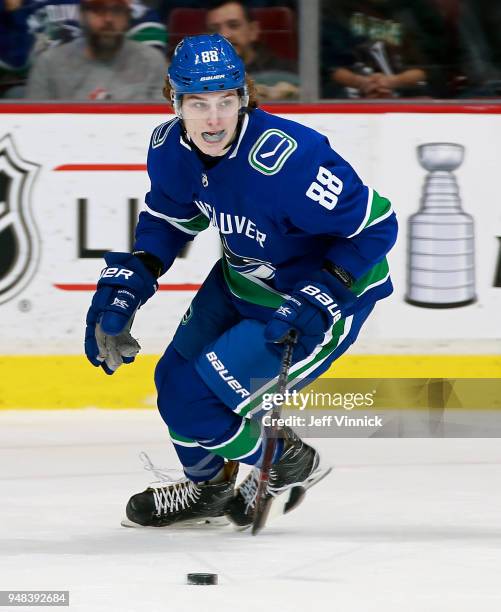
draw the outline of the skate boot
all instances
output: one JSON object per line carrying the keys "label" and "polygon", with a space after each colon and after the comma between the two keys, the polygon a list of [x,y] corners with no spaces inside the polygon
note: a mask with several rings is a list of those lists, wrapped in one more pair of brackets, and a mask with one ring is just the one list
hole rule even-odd
{"label": "skate boot", "polygon": [[[282,454],[276,463],[271,466],[270,473],[270,478],[266,495],[270,498],[278,498],[273,500],[270,516],[287,513],[299,505],[303,499],[307,489],[315,484],[330,472],[330,468],[323,470],[318,469],[319,455],[316,450],[301,440],[291,428],[284,428],[284,445]],[[254,468],[237,489],[236,494],[227,507],[226,512],[229,519],[240,529],[244,529],[250,526],[253,522],[260,471],[258,468]]]}
{"label": "skate boot", "polygon": [[224,468],[224,479],[220,482],[213,483],[209,482],[196,483],[185,477],[174,480],[166,476],[166,471],[155,469],[149,461],[151,467],[146,467],[160,477],[159,481],[151,484],[146,490],[131,497],[126,506],[126,519],[122,520],[122,525],[128,527],[159,527],[174,526],[179,527],[199,525],[225,525],[229,522],[225,517],[226,506],[233,497],[238,466],[237,462],[228,462]]}

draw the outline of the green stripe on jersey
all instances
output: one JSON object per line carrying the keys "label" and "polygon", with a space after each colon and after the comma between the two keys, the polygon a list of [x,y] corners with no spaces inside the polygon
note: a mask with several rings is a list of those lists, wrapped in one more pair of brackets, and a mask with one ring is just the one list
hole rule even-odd
{"label": "green stripe on jersey", "polygon": [[210,221],[204,214],[200,213],[200,214],[188,220],[181,220],[173,219],[176,223],[186,229],[191,231],[198,232],[205,230],[209,225]]}
{"label": "green stripe on jersey", "polygon": [[261,429],[260,425],[257,421],[248,419],[243,419],[243,425],[236,435],[226,443],[215,447],[207,446],[200,443],[200,446],[219,456],[229,459],[237,460],[251,454],[261,441]]}
{"label": "green stripe on jersey", "polygon": [[371,286],[379,284],[389,275],[389,267],[386,257],[384,259],[371,268],[368,272],[352,285],[351,290],[358,296],[367,291]]}
{"label": "green stripe on jersey", "polygon": [[364,227],[366,227],[377,221],[378,218],[382,217],[388,213],[391,209],[391,202],[386,198],[381,196],[375,191],[373,191],[373,195],[369,217]]}
{"label": "green stripe on jersey", "polygon": [[230,266],[224,256],[222,261],[224,277],[228,287],[235,296],[241,299],[251,303],[276,309],[283,303],[287,296],[266,287],[264,283],[260,284],[241,274]]}
{"label": "green stripe on jersey", "polygon": [[180,435],[175,432],[169,427],[169,432],[171,439],[174,444],[179,444],[183,446],[198,446],[198,443],[192,439],[185,437]]}

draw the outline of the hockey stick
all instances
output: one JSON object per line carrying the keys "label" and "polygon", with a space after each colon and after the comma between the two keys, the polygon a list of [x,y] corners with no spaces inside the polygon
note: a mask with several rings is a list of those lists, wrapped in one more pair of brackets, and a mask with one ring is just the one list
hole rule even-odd
{"label": "hockey stick", "polygon": [[[280,416],[281,406],[274,403],[271,413],[271,425],[265,428],[267,434],[266,439],[263,459],[255,502],[256,506],[252,529],[252,535],[257,535],[265,525],[271,506],[272,499],[266,500],[266,493],[270,475],[270,470],[276,447],[279,428],[277,422]],[[296,330],[290,330],[285,338],[279,374],[277,383],[276,394],[281,395],[285,393],[287,384],[288,376],[292,361],[294,346],[297,340],[297,334]]]}

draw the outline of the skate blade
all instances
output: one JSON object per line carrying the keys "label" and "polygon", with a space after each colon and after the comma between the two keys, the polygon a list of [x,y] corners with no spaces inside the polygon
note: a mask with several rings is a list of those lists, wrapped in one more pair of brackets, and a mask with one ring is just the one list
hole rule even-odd
{"label": "skate blade", "polygon": [[[305,496],[306,490],[304,487],[296,486],[285,491],[280,495],[271,499],[266,503],[270,506],[267,512],[266,524],[279,516],[285,514],[298,506],[303,500]],[[243,532],[252,528],[253,522],[243,526],[232,523],[232,526],[235,531]]]}
{"label": "skate blade", "polygon": [[328,475],[332,472],[333,467],[327,467],[329,468],[319,469],[315,470],[304,482],[301,486],[306,490],[307,490],[322,480]]}
{"label": "skate blade", "polygon": [[128,528],[151,529],[157,530],[162,529],[174,530],[193,529],[206,529],[224,527],[230,524],[230,521],[224,516],[219,517],[213,517],[193,519],[172,524],[160,527],[146,526],[136,523],[127,518],[122,519],[121,526]]}

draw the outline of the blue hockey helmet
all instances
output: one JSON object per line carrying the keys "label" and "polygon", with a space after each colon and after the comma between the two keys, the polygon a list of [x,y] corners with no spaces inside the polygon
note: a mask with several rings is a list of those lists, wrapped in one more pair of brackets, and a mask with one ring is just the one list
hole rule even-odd
{"label": "blue hockey helmet", "polygon": [[186,37],[177,45],[168,72],[168,76],[172,89],[174,107],[178,115],[180,114],[180,102],[184,94],[207,93],[226,90],[241,90],[242,106],[247,106],[249,98],[245,78],[245,65],[229,41],[220,35],[216,33],[196,36]]}

